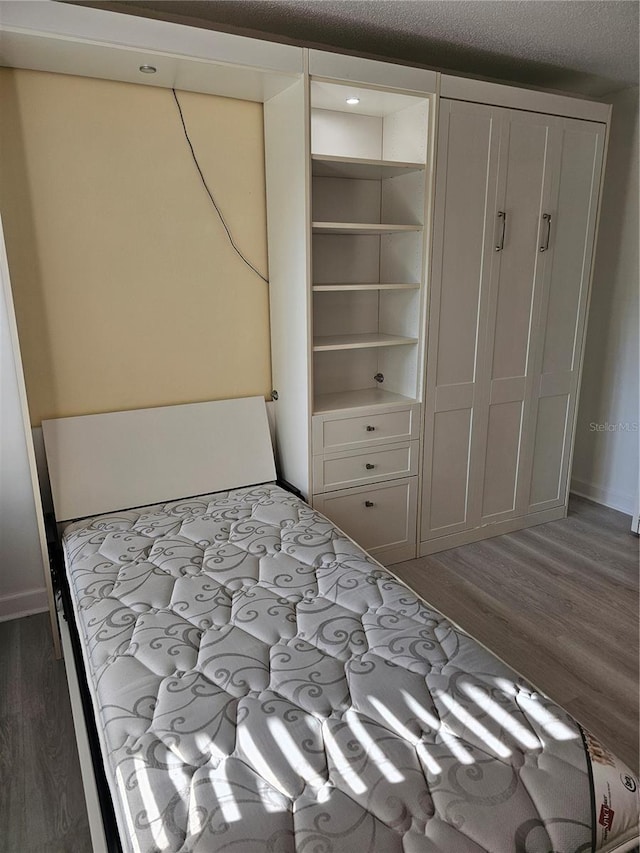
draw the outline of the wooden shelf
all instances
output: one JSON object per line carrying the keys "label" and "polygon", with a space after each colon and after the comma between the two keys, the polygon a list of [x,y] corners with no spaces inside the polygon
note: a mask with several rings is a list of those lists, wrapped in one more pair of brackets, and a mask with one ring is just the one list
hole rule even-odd
{"label": "wooden shelf", "polygon": [[330,177],[369,180],[379,180],[413,172],[424,171],[425,163],[395,161],[312,154],[312,175],[319,177]]}
{"label": "wooden shelf", "polygon": [[404,290],[419,289],[420,283],[376,283],[358,282],[356,283],[317,283],[312,285],[312,290],[316,292],[345,291],[359,291],[400,290]]}
{"label": "wooden shelf", "polygon": [[352,234],[359,235],[370,234],[374,235],[379,234],[385,234],[405,232],[415,232],[423,230],[423,226],[419,224],[399,224],[365,223],[323,222],[313,221],[312,228],[313,233],[322,234]]}
{"label": "wooden shelf", "polygon": [[313,414],[318,414],[355,408],[362,408],[372,406],[386,406],[402,404],[415,404],[418,400],[385,390],[381,386],[376,387],[331,393],[316,396],[314,400]]}
{"label": "wooden shelf", "polygon": [[314,338],[313,347],[314,352],[369,348],[378,348],[390,346],[397,346],[418,343],[416,338],[375,333],[347,335],[337,335],[318,337]]}

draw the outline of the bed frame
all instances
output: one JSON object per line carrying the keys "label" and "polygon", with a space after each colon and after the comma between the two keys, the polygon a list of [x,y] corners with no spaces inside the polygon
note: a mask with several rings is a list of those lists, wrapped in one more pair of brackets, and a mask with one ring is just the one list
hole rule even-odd
{"label": "bed frame", "polygon": [[42,426],[55,515],[58,522],[237,487],[276,480],[276,474],[264,398],[248,398],[144,409],[43,421]]}
{"label": "bed frame", "polygon": [[[42,427],[57,528],[74,519],[277,480],[265,400],[255,397],[66,418],[43,421]],[[93,853],[119,853],[121,849],[109,787],[104,772],[77,630],[75,625],[61,550],[58,546],[56,558],[62,605],[59,624],[92,842]]]}
{"label": "bed frame", "polygon": [[[262,397],[43,421],[43,432],[57,525],[79,518],[275,481],[276,475],[266,407]],[[83,653],[77,631],[64,566],[59,571],[64,612],[60,627],[93,848],[94,853],[121,853],[117,822],[103,765],[91,698],[85,678]],[[607,853],[626,853],[636,848],[637,836],[606,847]]]}

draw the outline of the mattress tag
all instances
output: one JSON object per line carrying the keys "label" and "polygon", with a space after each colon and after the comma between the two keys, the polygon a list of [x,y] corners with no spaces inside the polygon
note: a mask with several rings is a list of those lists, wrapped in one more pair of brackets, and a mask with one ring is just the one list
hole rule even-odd
{"label": "mattress tag", "polygon": [[616,757],[589,732],[583,729],[583,733],[592,771],[595,815],[596,851],[606,848],[613,840],[620,842],[633,837],[633,831],[638,832],[639,795],[640,781],[627,766]]}

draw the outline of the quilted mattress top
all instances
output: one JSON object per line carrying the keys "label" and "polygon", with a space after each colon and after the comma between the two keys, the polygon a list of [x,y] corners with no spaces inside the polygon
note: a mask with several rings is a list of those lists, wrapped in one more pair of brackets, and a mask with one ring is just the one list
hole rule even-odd
{"label": "quilted mattress top", "polygon": [[593,822],[589,769],[581,730],[569,716],[411,592],[316,511],[276,486],[266,485],[107,515],[69,525],[62,542],[102,747],[125,851],[321,853],[436,853],[590,851]]}

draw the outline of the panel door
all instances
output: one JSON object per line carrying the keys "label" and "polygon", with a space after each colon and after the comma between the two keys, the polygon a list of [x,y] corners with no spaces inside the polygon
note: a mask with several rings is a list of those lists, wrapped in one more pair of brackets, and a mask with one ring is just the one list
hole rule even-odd
{"label": "panel door", "polygon": [[590,281],[606,127],[600,123],[557,118],[555,132],[557,140],[553,182],[554,190],[547,213],[552,217],[542,235],[541,246],[546,248],[548,236],[548,250],[539,253],[544,257],[544,280],[540,322],[536,330],[538,353],[532,397],[531,434],[528,442],[526,487],[522,496],[523,510],[534,512],[561,505],[566,501],[585,326]]}
{"label": "panel door", "polygon": [[520,513],[518,503],[519,485],[524,474],[521,463],[523,444],[530,415],[536,344],[535,330],[540,312],[542,285],[543,256],[539,251],[543,211],[550,208],[552,191],[550,165],[553,161],[554,117],[522,111],[511,111],[506,114],[502,130],[499,167],[498,202],[499,231],[493,258],[488,311],[486,362],[481,371],[483,381],[487,381],[486,444],[480,451],[482,455],[480,523],[485,524],[504,520]]}
{"label": "panel door", "polygon": [[483,405],[479,366],[486,360],[484,351],[490,269],[496,236],[495,221],[500,129],[505,111],[487,106],[442,99],[440,107],[427,361],[421,541],[467,529],[477,517],[479,494],[470,487],[478,482],[478,473],[474,470],[484,438],[483,420],[479,415]]}

